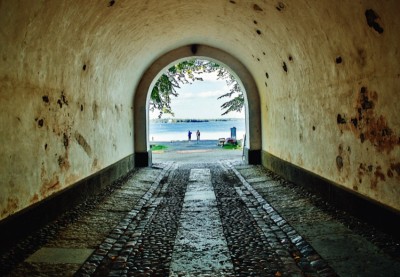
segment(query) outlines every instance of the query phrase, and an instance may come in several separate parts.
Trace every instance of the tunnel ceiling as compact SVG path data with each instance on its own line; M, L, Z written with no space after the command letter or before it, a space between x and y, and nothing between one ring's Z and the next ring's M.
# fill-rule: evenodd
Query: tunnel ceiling
M142 75L150 65L167 52L185 45L202 44L218 48L237 58L253 74L260 96L262 131L262 151L268 153L390 207L400 210L398 201L400 173L400 115L398 111L400 80L399 63L400 57L398 32L400 25L398 1L250 1L230 0L175 1L171 0L155 1L109 0L103 1L14 1L0 0L0 13L1 142L2 158L0 201L0 219L14 213L55 193L133 153L133 104L134 94Z
M3 30L3 38L11 43L2 46L4 53L12 53L16 46L20 47L17 55L11 56L3 54L3 61L11 67L19 60L22 65L29 66L30 72L21 66L21 75L35 72L35 67L40 70L51 62L51 57L62 52L80 70L85 64L87 69L93 71L106 62L111 65L115 72L129 72L125 78L133 79L132 85L148 65L162 54L185 44L200 43L220 48L239 58L254 74L260 85L267 83L278 88L282 86L282 77L288 75L285 80L286 84L295 81L297 85L305 85L309 82L318 82L320 86L329 85L350 71L353 65L359 63L365 73L373 71L374 67L368 64L362 65L362 58L366 59L368 54L365 45L378 44L386 51L371 53L383 63L387 60L391 61L395 53L389 41L395 39L384 35L384 29L396 26L397 22L390 22L393 18L387 17L385 26L379 14L390 14L396 7L397 3L393 1L378 7L373 7L372 1L363 3L333 3L326 1L289 1L285 2L273 1L102 1L84 3L80 1L36 1L38 3L2 1L2 23L9 28ZM322 80L313 72L322 66L328 70ZM65 74L73 74L76 68L67 68L63 62ZM25 64L29 58L34 58L38 62ZM341 72L337 72L336 62L342 64ZM353 34L362 34L357 40ZM59 72L46 72L49 79L49 73L57 74ZM271 92L279 90L270 88ZM319 79L311 79L316 75ZM56 67L61 65L51 64Z
M316 3L312 1L164 1L127 1L118 0L89 2L39 1L35 3L24 1L2 1L2 23L7 29L3 28L2 37L11 43L3 45L3 61L11 67L18 61L28 68L21 66L19 74L24 75L32 74L35 70L48 66L53 56L63 53L65 59L71 59L80 70L85 64L88 71L96 70L106 62L117 73L127 75L123 78L131 78L132 87L144 70L163 53L187 44L199 43L217 47L239 58L253 73L260 85L266 82L278 89L270 89L270 93L295 81L297 86L305 85L309 82L317 82L322 87L337 81L355 64L359 63L365 73L373 71L374 67L360 61L369 58L365 45L378 44L386 51L371 53L385 63L390 62L396 53L389 43L395 38L384 35L385 28L393 28L399 22L389 22L396 18L386 17L386 25L378 14L390 14L397 6L396 1L390 1L385 5L374 7L372 1L366 1L342 4L338 2L320 1ZM54 63L53 67L62 66L66 74L73 74L76 69ZM322 66L327 69L323 80L318 74L312 74L313 70L317 71ZM13 53L17 45L19 55L10 56L4 53ZM343 69L339 73L336 64L342 64ZM29 58L36 58L34 63L26 63ZM46 72L49 78L53 72ZM287 75L285 80L283 85L282 77ZM356 39L355 34L363 34ZM311 79L316 75L319 79ZM109 78L115 77L111 73Z

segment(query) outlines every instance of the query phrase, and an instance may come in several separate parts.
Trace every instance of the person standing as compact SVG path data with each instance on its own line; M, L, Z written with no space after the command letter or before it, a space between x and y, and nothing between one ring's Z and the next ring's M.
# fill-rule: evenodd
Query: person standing
M200 138L200 132L198 129L196 133L197 138L197 142L199 142Z
M189 129L188 134L188 140L191 141L191 137L192 133Z

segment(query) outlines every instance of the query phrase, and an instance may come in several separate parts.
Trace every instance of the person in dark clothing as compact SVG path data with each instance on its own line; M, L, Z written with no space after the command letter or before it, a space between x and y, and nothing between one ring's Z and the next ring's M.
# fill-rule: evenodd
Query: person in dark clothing
M198 129L196 133L197 138L197 142L199 142L200 138L200 132Z

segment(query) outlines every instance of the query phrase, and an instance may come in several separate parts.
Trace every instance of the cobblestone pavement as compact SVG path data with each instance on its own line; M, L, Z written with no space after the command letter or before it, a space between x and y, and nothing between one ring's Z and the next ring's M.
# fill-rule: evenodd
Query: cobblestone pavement
M42 230L21 242L0 258L0 275L20 276L272 276L400 276L400 248L397 240L328 205L316 197L259 166L248 166L239 161L224 161L217 163L160 163L151 168L137 170L104 193L89 200Z
M334 270L340 276L400 276L400 241L364 222L328 204L302 187L289 182L260 166L251 166L245 165L241 162L227 162L226 165L231 168L246 186L254 189L255 195L259 195L268 202L279 215L293 228L299 233L302 241L306 241ZM312 255L306 259L312 259L316 256ZM298 255L302 260L305 256ZM304 252L300 248L300 255Z

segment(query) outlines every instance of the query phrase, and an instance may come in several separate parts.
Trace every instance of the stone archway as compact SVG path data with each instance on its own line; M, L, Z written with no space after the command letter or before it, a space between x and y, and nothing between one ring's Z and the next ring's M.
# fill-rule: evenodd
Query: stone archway
M250 164L261 164L261 117L259 95L257 87L252 76L245 66L237 59L228 53L216 48L204 45L195 45L195 44L178 48L165 54L155 61L146 71L143 75L135 93L134 102L134 135L135 167L149 166L152 162L151 151L149 151L148 141L149 121L148 117L149 97L150 90L160 75L162 70L175 61L193 57L200 57L213 60L228 68L237 79L242 86L245 92L246 118L246 140L245 153L246 161Z

